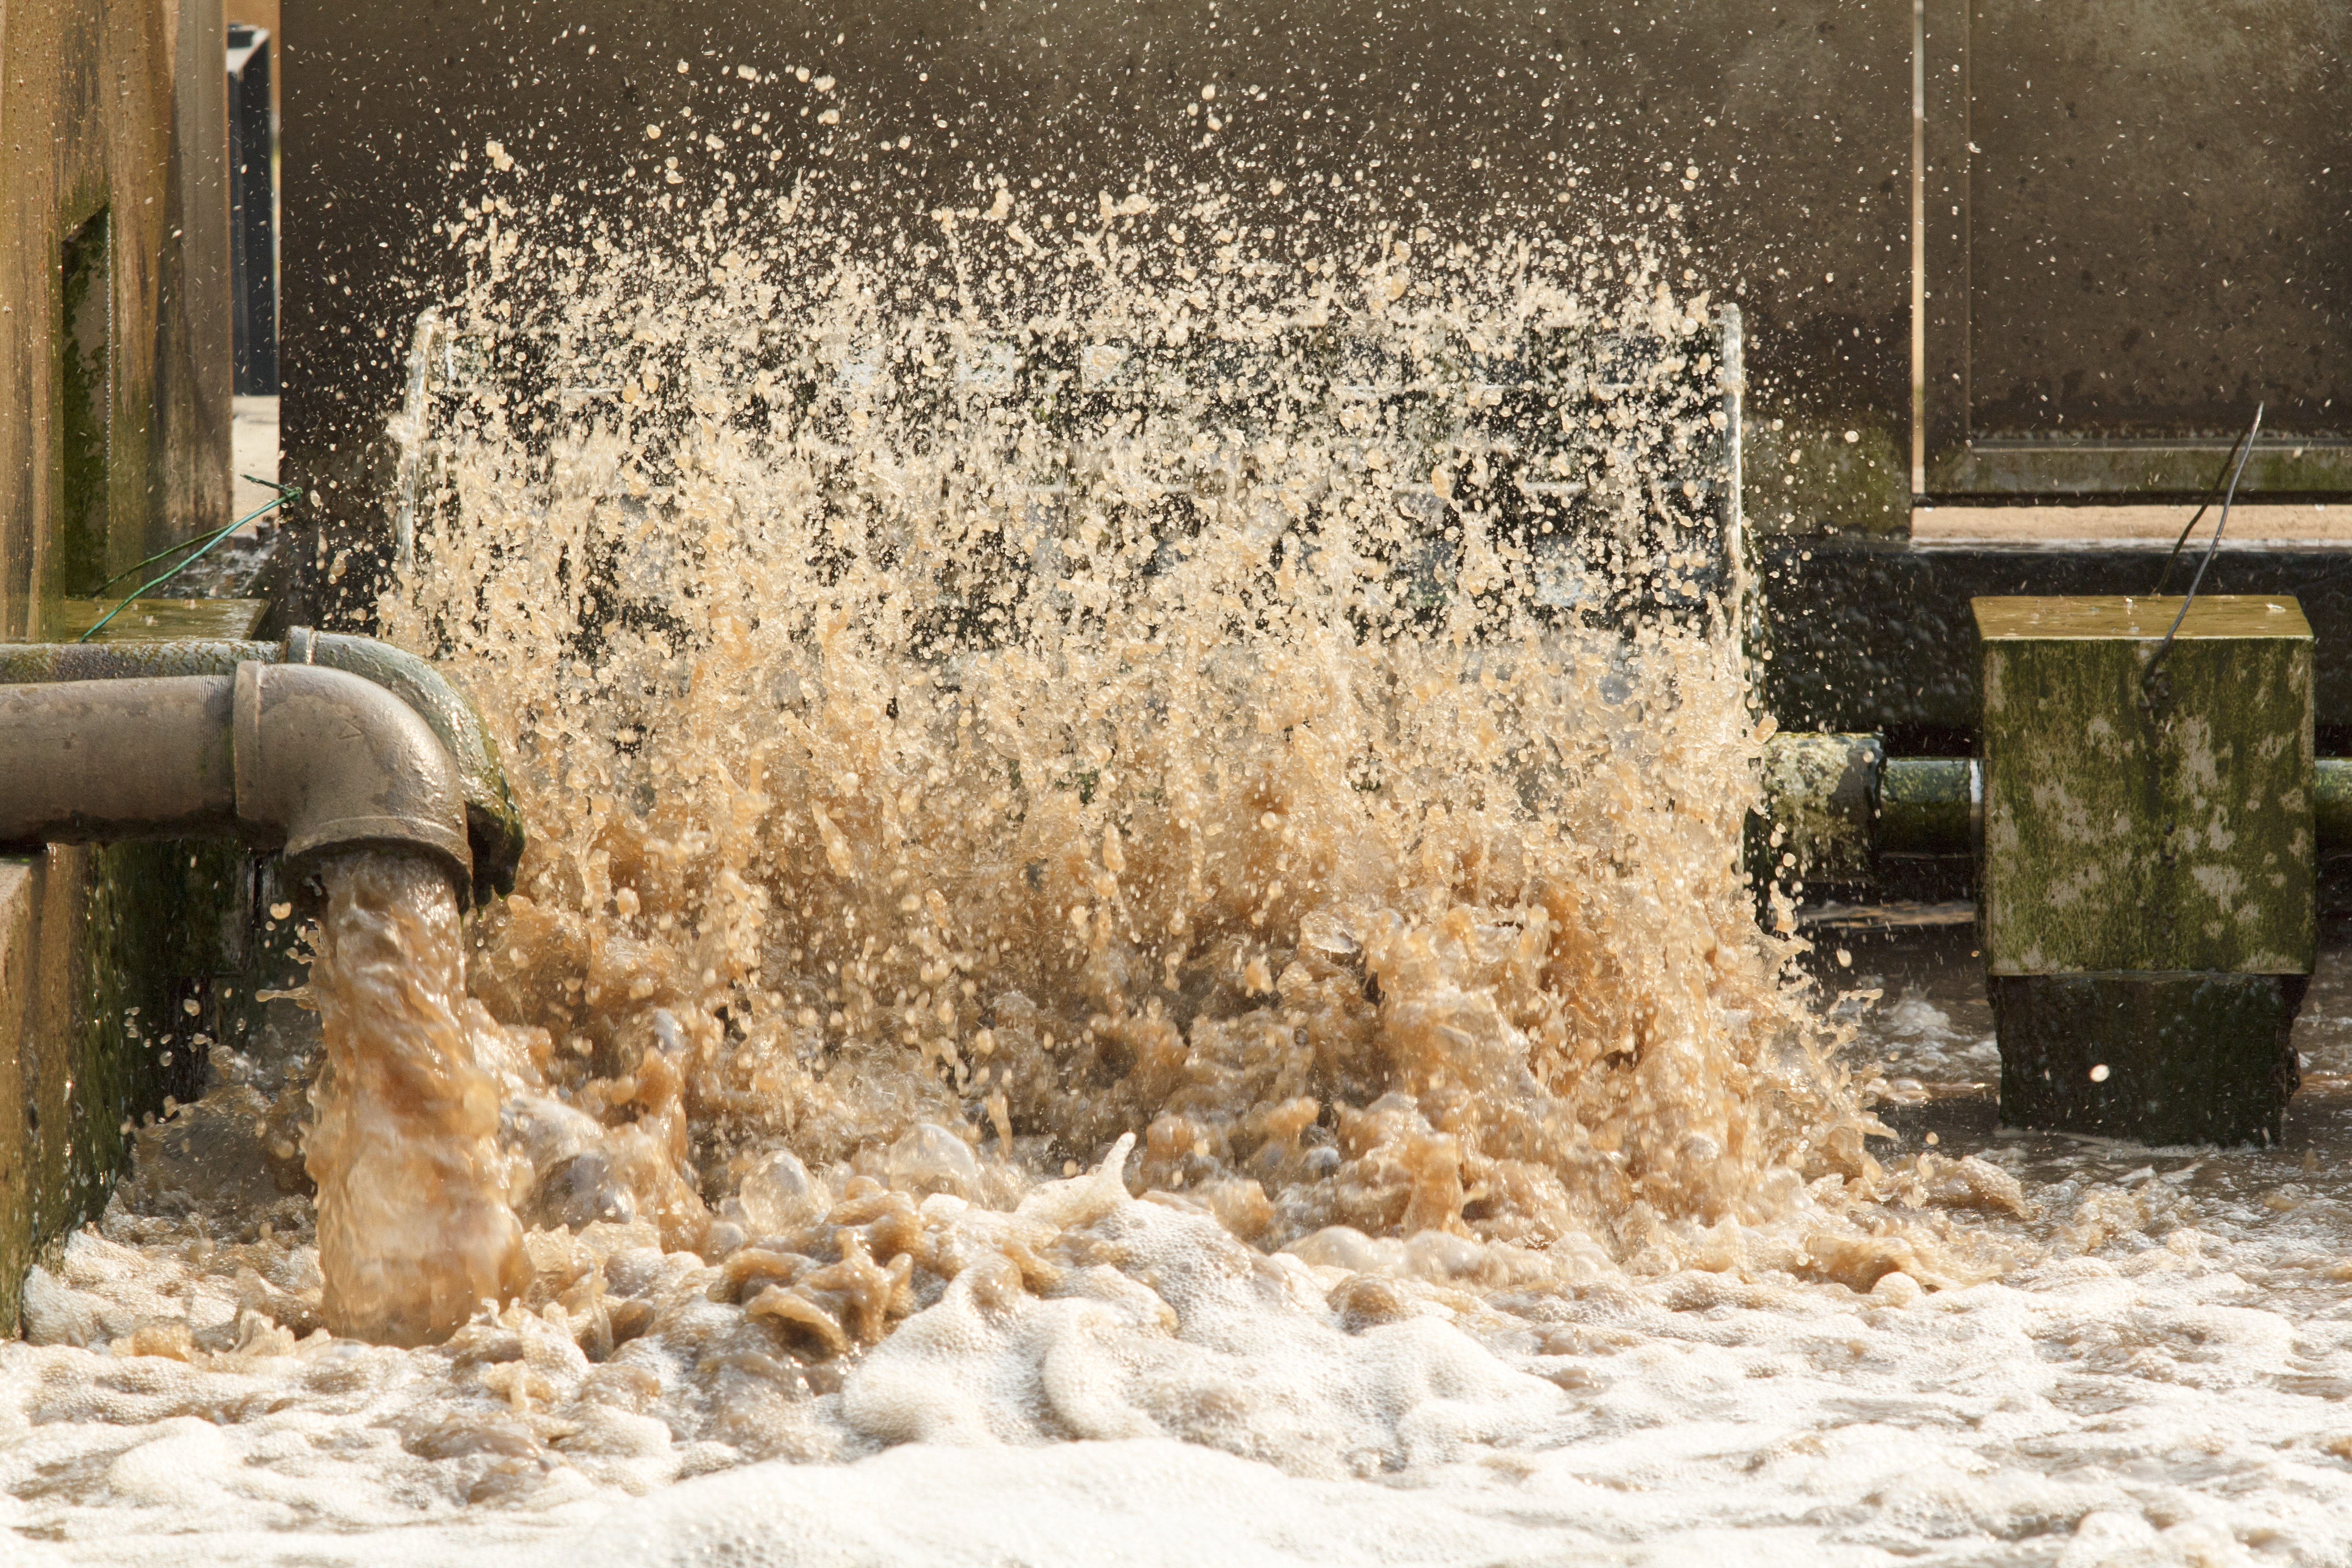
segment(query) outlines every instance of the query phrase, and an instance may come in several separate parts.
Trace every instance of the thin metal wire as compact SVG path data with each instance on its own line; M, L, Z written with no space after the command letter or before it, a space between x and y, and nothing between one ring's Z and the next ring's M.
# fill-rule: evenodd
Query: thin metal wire
M2179 611L2143 676L2143 692L2150 688L2179 630L2216 553L2225 530L2237 487L2261 425L2265 404L2258 404L2256 413L2247 433L2231 478L2214 534L2183 599Z
M282 501L282 493L280 500L267 503L262 509L247 515L201 539L176 542L117 573L101 583L93 597L102 596L106 589L148 566L181 551L206 547L224 535L232 533ZM287 487L280 487L276 482L247 475L239 475L247 482L282 492Z
M2176 541L2153 591L2153 595L2161 595L2168 583L2170 573L2196 525L2221 495L2224 484L2232 473L2240 451L2248 442L2248 435L2242 435L2225 458L2205 499Z
M142 584L74 639L77 643L87 642L132 604L176 576L242 527L275 509L302 498L299 487L280 485L249 476L240 476L253 483L269 486L279 492L268 502L210 535L190 555L162 574ZM185 542L181 545L171 547L106 581L101 589L158 559L185 546Z

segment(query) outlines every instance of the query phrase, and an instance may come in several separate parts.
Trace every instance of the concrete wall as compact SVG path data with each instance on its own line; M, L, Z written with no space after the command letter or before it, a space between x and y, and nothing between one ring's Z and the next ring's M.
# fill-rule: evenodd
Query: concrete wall
M226 223L220 0L11 0L0 17L0 637L20 638L37 631L35 607L41 594L90 590L72 576L115 572L173 539L228 518L228 422L225 267ZM60 245L100 213L107 216L108 358L103 392L103 499L87 552L71 548L60 521L67 468L57 335L64 305ZM175 72L192 89L174 93Z
M2352 492L2352 122L2342 108L2352 81L2352 8L2325 0L2249 0L2223 6L2186 0L1929 0L1926 12L1927 489L1945 494L2201 495L2260 401L2267 402L2264 436L2245 472L2242 495L2340 497Z
M289 473L325 497L330 525L362 540L383 533L383 427L415 312L450 289L460 258L430 233L474 187L450 165L495 138L535 166L560 168L572 204L620 184L645 127L706 90L678 60L708 78L731 63L836 77L837 127L799 115L810 90L792 79L757 88L784 110L781 182L836 154L908 137L906 153L861 167L878 215L969 204L975 174L1125 189L1148 157L1251 197L1274 172L1344 173L1402 220L1474 220L1515 208L1545 222L1610 211L1619 192L1658 192L1676 212L1619 226L1686 234L1702 286L1741 303L1748 320L1753 467L1773 481L1750 511L1760 526L1899 531L1908 513L1911 10L1906 0L1394 0L1349 6L1260 0L879 0L860 5L740 0L498 0L461 5L433 0L287 0L283 439ZM1205 153L1188 114L1208 84L1264 89ZM295 597L331 617L337 602L323 582L301 581ZM1282 202L1249 222L1291 222ZM1562 159L1588 171L1568 191Z
M43 600L81 593L165 544L228 520L230 432L224 42L220 0L0 0L0 640L40 636ZM121 1010L151 988L143 967L173 906L158 876L182 870L186 851L144 845L120 850L53 849L37 858L0 858L0 1328L15 1322L16 1287L33 1248L100 1204L127 1144L121 1124L165 1093L147 1065L125 1050ZM69 277L66 261L77 236L81 264Z

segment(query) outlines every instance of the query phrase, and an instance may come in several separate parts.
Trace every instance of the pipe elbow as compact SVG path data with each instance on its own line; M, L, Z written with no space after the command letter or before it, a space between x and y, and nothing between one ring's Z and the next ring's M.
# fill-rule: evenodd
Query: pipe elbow
M373 639L297 627L279 644L237 641L189 641L143 644L28 645L0 647L0 702L47 715L61 700L101 706L131 699L133 688L210 677L221 682L222 701L238 668L247 664L319 670L358 677L397 697L430 729L452 763L462 796L472 898L478 906L511 890L527 838L521 813L515 804L488 726L466 694L426 660ZM44 799L62 787L29 759L40 751L30 732L0 724L0 733L26 743L0 749L0 786ZM13 823L58 816L60 829L91 837L102 832L103 812L89 812L92 825L76 828L72 811L42 813L0 808L0 843L16 842L8 832ZM110 697L92 692L71 700L7 695L20 686L68 689L83 684L123 688ZM134 775L109 786L138 792L142 781ZM90 794L86 788L69 796L77 802ZM58 741L56 750L70 751L70 741Z
M479 712L463 692L428 661L376 639L295 627L287 636L282 655L285 665L335 669L360 676L397 695L429 724L456 763L464 794L476 903L513 891L517 868L527 843L522 816L509 790L497 747Z
M358 675L318 667L244 662L236 667L233 711L235 802L236 818L257 840L279 839L289 862L340 848L382 846L425 851L446 866L461 891L472 886L474 865L468 844L466 795L457 764L431 726L396 694Z

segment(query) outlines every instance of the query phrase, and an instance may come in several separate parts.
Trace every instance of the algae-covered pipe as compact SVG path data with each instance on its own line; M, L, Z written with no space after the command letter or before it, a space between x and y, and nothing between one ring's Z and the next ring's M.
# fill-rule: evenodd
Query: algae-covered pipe
M1874 837L1874 848L1886 853L1928 855L1971 853L1981 807L1981 769L1976 760L1966 758L1887 758L1882 766L1879 788L1879 816Z
M2321 854L2352 851L2352 758L2324 758L2317 760L2315 797L2315 833Z
M244 661L228 673L0 686L0 849L17 850L44 844L232 836L299 860L331 849L374 846L425 853L443 864L461 890L474 882L464 786L456 760L424 718L385 687L340 670Z
M0 645L0 687L231 675L243 664L303 666L338 670L361 678L395 695L428 725L454 762L462 784L476 902L512 890L515 869L526 842L520 812L511 799L496 749L476 708L442 673L422 658L373 639L295 628L283 642L187 640L148 643Z
M1768 741L1765 773L1767 818L1781 834L1780 845L1802 867L1830 867L1860 877L1873 854L1963 856L1973 853L1981 792L1980 764L1972 759L1888 757L1874 735L1787 733ZM2320 758L2315 769L2315 828L2319 854L2352 853L2352 758Z

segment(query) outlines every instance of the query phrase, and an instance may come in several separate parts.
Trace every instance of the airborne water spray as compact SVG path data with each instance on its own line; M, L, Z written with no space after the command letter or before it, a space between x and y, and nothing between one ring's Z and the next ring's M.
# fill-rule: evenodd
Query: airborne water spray
M1676 292L1655 249L1598 234L1328 230L1312 251L1242 222L1231 194L1139 178L1121 194L982 188L968 207L901 215L811 179L784 199L573 216L494 192L449 233L478 258L472 289L447 305L414 519L416 560L381 603L386 632L444 661L503 723L535 837L516 899L478 933L473 988L508 1026L540 1033L530 1091L620 1126L655 1063L682 1079L691 1187L722 1210L714 1231L668 1204L670 1242L722 1252L760 1226L732 1189L782 1156L822 1191L928 1161L957 1192L1005 1200L1139 1135L1138 1183L1178 1194L1267 1248L1339 1226L1378 1237L1434 1230L1533 1249L1580 1236L1623 1258L1682 1226L1782 1215L1814 1177L1865 1173L1858 1118L1752 909L1737 856L1758 742L1736 648L1737 561L1720 538L1721 341L1706 298ZM601 1197L540 1194L544 1215L631 1203L624 1183Z

